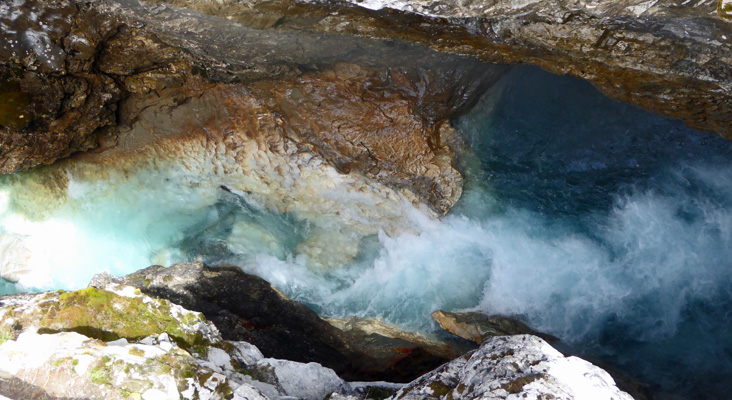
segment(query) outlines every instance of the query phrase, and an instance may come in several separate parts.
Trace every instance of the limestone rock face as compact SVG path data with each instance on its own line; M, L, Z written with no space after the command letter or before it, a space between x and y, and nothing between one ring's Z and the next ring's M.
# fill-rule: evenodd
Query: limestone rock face
M657 1L635 0L604 1L596 0L529 0L525 1L491 0L452 1L434 0L305 0L312 7L294 6L285 1L217 2L215 7L207 0L166 0L166 2L216 15L226 15L237 21L259 21L261 26L312 31L337 32L382 39L394 38L423 44L439 51L473 55L488 62L534 64L555 73L572 75L588 80L609 96L682 120L693 127L708 130L732 139L732 80L730 71L732 48L732 5L726 0Z
M61 209L78 209L83 201L97 200L70 195L72 184L99 198L116 196L96 188L143 183L146 174L161 175L185 187L200 188L200 209L214 204L223 189L268 212L285 213L309 224L309 234L294 249L316 267L331 268L348 263L357 255L360 238L380 233L397 234L416 231L417 222L409 215L443 216L462 194L462 178L455 166L455 152L462 144L448 120L468 107L508 69L438 52L412 43L317 31L260 28L259 22L179 8L162 2L106 0L100 2L20 0L0 7L0 63L0 83L6 87L0 106L0 175L69 157L47 168L38 167L28 175L0 179L12 207L25 210L27 220L43 220ZM0 268L0 276L22 283L38 263L21 234L0 239L0 252L13 255ZM248 231L239 226L232 235ZM161 258L150 263L171 264Z
M492 337L484 342L478 350L461 357L410 383L389 399L520 399L524 398L539 399L598 399L632 400L631 396L619 390L608 373L584 360L574 357L565 357L538 337L529 335Z
M366 187L372 180L383 187L381 196L425 207L438 215L446 213L460 196L462 180L454 165L450 143L457 139L446 120L475 99L484 87L497 79L506 68L490 68L468 60L436 54L420 46L398 41L387 42L344 35L257 29L257 23L246 24L223 16L213 16L157 3L109 0L92 4L70 0L57 1L20 0L0 6L0 78L5 98L0 103L0 173L9 173L97 147L104 155L86 162L110 163L110 159L127 159L128 164L146 164L141 158L158 154L185 159L181 152L201 152L226 164L224 173L252 175L252 181L231 188L266 198L269 209L317 214L324 210L275 203L294 198L305 204L324 203L315 188L290 188L285 181L298 174L317 173L326 166ZM324 182L341 187L341 182Z
M538 0L522 1L494 0L460 1L422 0L412 1L390 0L348 1L354 4L378 10L389 8L424 17L421 28L400 31L396 36L406 37L444 51L472 54L491 62L526 63L536 64L552 72L577 76L588 80L609 96L682 120L692 127L715 132L732 139L732 28L729 6L725 0L658 1L632 0L610 1L588 0ZM387 33L369 31L369 35L388 37Z

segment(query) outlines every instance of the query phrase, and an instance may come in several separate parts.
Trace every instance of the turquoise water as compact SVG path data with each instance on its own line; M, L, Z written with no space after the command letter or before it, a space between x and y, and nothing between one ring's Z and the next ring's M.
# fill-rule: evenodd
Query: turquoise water
M433 310L473 310L518 315L535 328L558 336L581 355L608 362L651 384L661 398L672 392L690 399L730 398L732 365L732 142L686 128L683 124L607 99L585 82L549 74L535 68L518 67L487 94L475 110L455 123L475 152L460 161L467 183L462 200L447 217L438 222L416 212L408 216L419 224L418 232L399 236L375 235L362 239L358 259L340 268L325 269L311 265L296 249L310 235L310 224L291 215L268 211L242 193L234 193L204 179L168 167L122 175L113 183L74 183L71 199L44 220L31 222L18 218L17 205L0 203L0 233L25 237L39 273L17 285L2 282L0 292L84 287L95 272L128 273L148 265L198 259L214 264L233 264L260 275L288 294L327 316L380 317L401 327L429 332L437 328L428 316Z

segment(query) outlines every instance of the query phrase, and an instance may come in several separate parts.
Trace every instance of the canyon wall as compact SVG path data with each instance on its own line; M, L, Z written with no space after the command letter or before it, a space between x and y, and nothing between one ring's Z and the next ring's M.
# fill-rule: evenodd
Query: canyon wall
M461 195L460 175L453 166L453 149L461 147L447 121L472 105L479 94L503 73L506 69L432 51L468 56L490 63L532 63L556 73L571 74L588 80L608 95L685 121L691 126L731 137L732 30L724 2L700 1L667 3L632 0L618 2L541 0L533 1L287 1L107 0L100 2L16 0L0 4L0 77L4 95L0 105L0 172L8 173L55 161L80 151L104 152L104 161L158 146L182 146L180 138L219 145L242 166L241 147L268 152L266 158L284 156L292 166L314 158L336 172L383 185L397 197L442 216ZM256 183L233 189L264 194ZM174 154L178 150L158 148L159 153ZM270 204L270 208L288 212L287 207Z

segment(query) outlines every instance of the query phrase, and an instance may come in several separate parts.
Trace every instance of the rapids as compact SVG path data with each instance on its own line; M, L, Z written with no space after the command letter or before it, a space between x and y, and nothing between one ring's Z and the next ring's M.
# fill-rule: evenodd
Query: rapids
M313 232L308 220L270 211L246 195L211 184L183 184L197 179L173 168L143 170L122 179L78 183L72 174L52 175L69 181L66 196L26 188L25 196L16 196L18 178L4 178L0 191L1 267L21 277L17 283L1 282L0 292L84 287L95 272L128 273L154 263L168 264L197 258L211 264L235 264L266 279L287 294L329 317L359 316L378 317L404 328L430 333L436 329L428 314L435 310L472 310L517 315L536 329L557 335L574 353L613 365L650 384L661 399L673 393L689 399L728 399L732 384L732 189L732 143L713 135L692 130L679 123L606 98L585 82L519 66L488 92L472 111L453 122L473 150L462 157L460 167L467 180L463 197L447 217L438 221L407 208L404 217L412 220L417 232L392 237L383 232L360 241L357 259L341 268L314 267L296 248ZM48 211L49 201L62 203Z

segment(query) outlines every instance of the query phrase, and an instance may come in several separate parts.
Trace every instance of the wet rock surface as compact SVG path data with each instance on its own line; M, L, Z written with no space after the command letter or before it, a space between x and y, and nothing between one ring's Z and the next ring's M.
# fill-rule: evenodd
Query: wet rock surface
M471 344L449 338L445 339L428 339L418 334L401 330L376 319L351 317L346 319L326 319L329 323L342 332L339 333L351 347L359 349L359 354L353 364L366 366L375 371L384 371L377 374L371 374L374 378L395 382L406 382L423 373L423 365L437 366L475 348Z
M68 0L54 2L19 0L2 7L0 64L8 91L0 123L2 173L9 173L70 156L48 168L38 167L30 176L1 178L13 187L9 204L30 210L27 217L36 221L75 204L69 193L70 182L86 184L130 182L145 174L174 174L184 186L207 188L212 206L221 190L231 192L269 212L286 213L311 226L310 233L294 250L316 267L331 268L347 264L357 255L359 239L383 231L391 235L414 231L414 222L404 217L414 208L435 218L448 212L462 194L462 178L454 163L461 142L448 120L466 109L508 69L504 66L493 66L431 51L427 47L398 40L386 41L336 33L258 29L259 24L154 2L113 0L89 4ZM32 259L22 237L2 237L2 245L20 257L0 266L0 276L22 282ZM27 206L39 191L51 197L35 210ZM167 260L155 260L150 263L170 264Z
M550 335L535 331L525 324L515 318L497 315L488 315L478 312L467 312L457 313L438 310L432 313L431 317L445 330L460 337L474 342L480 344L490 337L496 336L517 335L528 334L538 336L550 343L558 342L559 339Z
M346 380L386 380L394 382L406 382L460 355L465 348L429 341L416 335L410 335L376 322L341 321L331 325L307 307L286 297L261 278L243 273L238 267L210 268L201 263L183 263L167 268L154 266L120 278L111 278L93 281L91 285L103 285L112 280L139 288L143 293L168 300L189 309L201 312L216 325L224 339L249 342L258 347L266 357L305 362L316 362L335 371Z
M531 63L556 73L573 75L588 80L607 95L686 122L691 127L716 132L727 138L732 138L730 107L732 100L732 26L719 0L674 1L670 2L631 0L607 2L590 0L586 1L543 0L523 2L503 1L488 1L452 2L428 0L424 1L369 1L361 4L372 8L391 7L427 18L419 24L413 23L401 35L441 50L475 55L490 62Z
M249 137L277 136L320 157L343 173L357 172L397 190L408 189L437 213L445 213L460 195L460 176L452 166L453 155L448 146L453 132L445 121L468 105L505 70L431 52L424 47L400 41L385 41L321 32L264 31L231 20L153 2L107 1L92 5L68 0L56 2L20 0L1 6L0 70L8 95L0 112L4 165L0 172L8 173L65 157L78 151L119 146L127 148L134 142L148 143L151 137L160 137L160 130L175 130L164 118L151 126L146 114L173 115L178 108L212 91L241 91L241 97L256 96L259 110L275 116L273 125L236 127ZM201 123L216 121L230 127L225 115L199 108L195 116ZM241 114L252 110L235 108L231 112ZM148 139L134 135L143 129Z
M312 7L280 1L261 1L211 3L199 0L165 0L169 3L229 18L242 23L259 22L262 27L282 29L334 32L384 39L396 38L426 45L440 51L473 55L489 62L535 64L552 72L572 75L588 80L609 96L682 120L693 127L718 133L728 138L732 137L729 109L732 93L731 50L732 27L726 0L660 1L627 0L608 2L590 0L483 1L458 2L434 0L403 1L399 0L339 1L319 0L307 1Z

